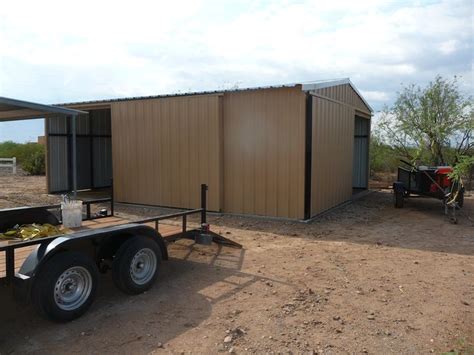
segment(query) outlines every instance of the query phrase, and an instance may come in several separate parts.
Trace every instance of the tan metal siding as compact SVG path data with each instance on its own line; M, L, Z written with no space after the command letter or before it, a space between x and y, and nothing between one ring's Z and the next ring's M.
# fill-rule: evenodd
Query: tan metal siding
M209 185L208 208L215 211L221 210L221 162L222 148L220 140L222 127L219 106L219 97L215 95L178 97L111 103L114 189L116 200L124 202L186 208L196 208L200 206L200 184L205 183Z
M223 103L224 143L224 212L294 218L304 218L304 160L305 96L300 87L293 88L271 89L225 93Z
M359 110L366 113L370 115L370 110L365 104L358 94L352 88L349 84L342 84L344 85L339 85L325 88L316 90L316 93L333 99L339 101L343 102L349 105L353 106Z
M312 130L313 134L312 145L312 183L311 206L311 216L315 215L331 208L350 199L352 195L352 175L354 132L354 123L355 111L348 106L313 96Z

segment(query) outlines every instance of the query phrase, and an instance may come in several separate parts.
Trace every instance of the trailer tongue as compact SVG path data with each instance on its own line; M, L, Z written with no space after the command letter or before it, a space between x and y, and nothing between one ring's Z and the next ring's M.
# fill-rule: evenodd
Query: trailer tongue
M201 208L132 221L125 220L114 216L113 199L105 199L85 201L86 211L83 227L70 233L27 240L0 242L0 255L4 253L4 259L0 258L0 264L5 265L4 272L0 268L0 282L12 288L17 298L32 302L39 313L53 320L64 321L75 319L85 313L94 300L98 281L98 273L110 271L115 285L122 291L129 294L141 293L151 288L158 275L161 261L168 259L167 245L181 239L190 239L199 244L209 245L213 242L231 247L242 248L239 244L212 231L207 222L207 185L201 185ZM53 225L60 225L60 219L56 212L60 205L0 210L0 232L10 228L17 224L46 223ZM91 214L91 205L106 202L111 204L111 213ZM188 228L188 216L200 215L200 225L195 228ZM160 221L181 218L181 226L160 224Z

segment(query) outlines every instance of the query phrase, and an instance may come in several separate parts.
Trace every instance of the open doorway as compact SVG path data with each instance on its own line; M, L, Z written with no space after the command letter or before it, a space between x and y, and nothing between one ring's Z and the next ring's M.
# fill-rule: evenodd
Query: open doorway
M112 172L111 129L111 113L109 108L103 109L90 110L88 115L78 115L76 129L77 183L77 190L89 190L106 189L111 186ZM73 183L72 154L72 130L71 121L61 116L52 116L45 119L45 130L47 139L47 185L49 193L58 193L71 191Z
M354 135L353 162L353 194L354 194L367 189L368 187L369 159L369 142L370 124L370 120L359 116L355 116Z

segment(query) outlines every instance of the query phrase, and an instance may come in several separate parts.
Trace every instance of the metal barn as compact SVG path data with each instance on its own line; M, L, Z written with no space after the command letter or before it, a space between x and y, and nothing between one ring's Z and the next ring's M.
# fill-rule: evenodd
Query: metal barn
M61 105L68 108L87 111L89 115L79 115L75 129L77 170L76 183L78 189L92 189L109 186L113 178L115 200L119 202L182 208L195 208L199 206L199 191L201 183L209 186L209 210L227 213L267 216L296 219L309 219L352 198L353 194L368 187L368 153L372 110L348 78L341 80L258 88L73 103ZM73 179L71 165L71 121L50 114L46 119L48 189L51 193L71 190Z

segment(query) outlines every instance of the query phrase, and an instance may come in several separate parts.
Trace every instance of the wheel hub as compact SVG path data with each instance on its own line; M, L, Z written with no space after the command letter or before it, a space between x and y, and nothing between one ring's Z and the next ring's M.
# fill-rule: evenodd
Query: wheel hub
M63 272L59 277L56 282L54 290L54 299L57 306L62 310L71 311L81 307L86 302L90 295L92 290L92 277L88 270L80 266L74 266Z
M138 251L134 256L131 263L130 268L130 275L132 279L136 284L141 285L145 284L150 281L153 277L156 271L157 265L157 259L156 255L153 250L147 248L143 248Z

